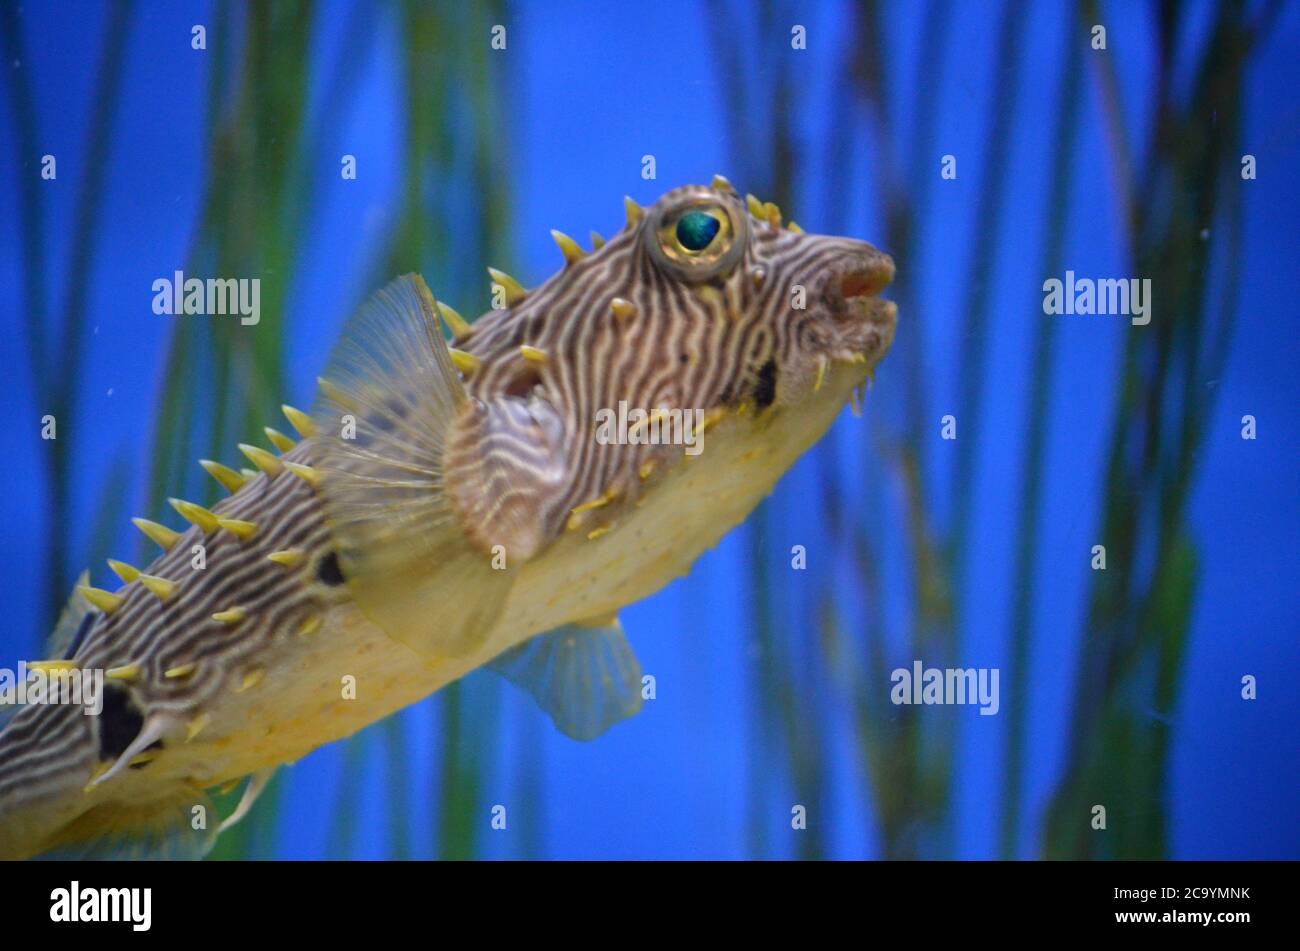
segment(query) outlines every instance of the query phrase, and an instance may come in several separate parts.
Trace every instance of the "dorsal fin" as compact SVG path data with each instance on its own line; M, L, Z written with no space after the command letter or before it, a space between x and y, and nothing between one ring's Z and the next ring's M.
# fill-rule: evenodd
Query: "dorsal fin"
M496 622L512 583L511 571L494 569L491 556L470 543L449 500L444 478L444 456L452 424L468 406L468 396L449 355L438 320L435 300L419 275L406 275L390 283L367 301L346 326L323 377L314 415L319 431L321 495L343 575L360 609L387 634L427 655L462 656L483 640Z
M74 643L81 631L84 620L94 610L77 589L89 584L89 570L83 570L73 588L71 595L65 604L52 631L46 640L42 656L53 659L57 658L68 659L79 645Z

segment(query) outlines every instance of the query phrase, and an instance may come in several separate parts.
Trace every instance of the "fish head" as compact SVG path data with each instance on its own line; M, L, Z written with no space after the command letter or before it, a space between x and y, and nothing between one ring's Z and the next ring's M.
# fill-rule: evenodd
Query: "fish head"
M795 406L809 399L843 398L871 374L892 343L897 317L896 304L880 296L894 278L893 258L868 243L850 238L806 233L796 226L784 227L777 207L748 196L742 198L721 178L709 186L686 186L669 192L647 210L637 227L640 239L627 247L625 272L637 276L636 305L667 340L699 343L683 351L691 356L712 344L704 374L683 366L682 376L694 378L685 402L707 406L718 394L728 403L751 398L758 408ZM820 392L833 379L832 394ZM711 390L722 379L720 395Z
M572 425L585 426L595 410L623 400L640 407L758 408L795 406L811 398L845 400L853 388L867 379L892 344L897 316L896 304L880 296L894 278L893 258L862 240L806 233L795 225L783 226L777 206L740 195L720 176L712 184L679 186L645 209L627 198L627 227L589 254L557 232L567 265L531 292L519 287L508 307L487 313L457 343L473 355L470 391L477 396L537 394L567 409Z
M783 223L775 206L738 193L720 177L710 185L679 186L645 208L627 198L627 226L589 252L555 231L565 264L546 281L529 290L499 270L489 269L501 304L470 323L453 325L452 355L470 398L445 443L444 469L458 523L481 551L507 537L510 549L528 561L566 531L585 537L615 525L622 509L669 483L704 484L734 501L734 512L707 520L710 536L732 525L826 429L885 354L893 339L897 308L880 296L894 276L893 259L870 244L849 238L809 234ZM711 460L688 476L675 463L702 456ZM699 547L694 538L673 540L685 554Z
M824 433L892 344L897 308L880 296L894 276L893 259L870 244L848 238L816 235L782 224L778 210L716 182L679 187L643 209L629 200L627 227L588 255L567 252L564 270L534 290L509 314L492 314L465 342L480 361L468 384L480 398L529 395L526 413L537 425L516 427L515 456L529 459L529 473L545 472L540 460L559 457L572 462L548 497L510 487L509 504L527 499L529 552L550 552L523 570L519 597L512 601L531 627L546 628L559 618L544 614L577 603L584 616L604 616L648 595L687 571L696 558L747 516L789 468ZM478 493L471 527L507 507L505 490ZM513 384L523 363L515 348L532 343L549 357L530 371L526 390ZM656 433L654 408L668 408Z

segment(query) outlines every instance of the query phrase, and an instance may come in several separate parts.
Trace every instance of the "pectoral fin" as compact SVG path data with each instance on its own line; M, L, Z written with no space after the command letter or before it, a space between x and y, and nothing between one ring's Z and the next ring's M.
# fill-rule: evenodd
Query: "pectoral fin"
M449 498L444 457L456 421L471 411L469 398L447 350L432 295L417 274L396 279L370 299L348 323L324 376L314 416L320 432L321 491L325 514L337 545L341 571L359 608L388 635L429 656L462 656L481 643L497 620L512 583L511 571L494 569L489 555L471 543Z
M640 666L617 620L612 618L599 627L570 624L538 636L504 653L489 664L490 668L531 694L540 707L551 717L557 729L574 739L591 741L612 725L637 713L642 705Z

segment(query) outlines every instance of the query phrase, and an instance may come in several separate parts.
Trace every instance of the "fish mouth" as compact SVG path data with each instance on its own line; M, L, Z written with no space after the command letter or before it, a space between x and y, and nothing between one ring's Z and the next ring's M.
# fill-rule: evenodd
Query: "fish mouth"
M897 320L897 304L880 296L892 282L895 274L895 266L892 257L868 245L862 245L829 276L825 285L824 298L840 329L837 351L855 362L867 361L873 364L882 357L892 344Z
M841 298L847 301L878 296L892 281L894 274L894 266L891 258L886 255L880 255L882 260L841 273L838 280L838 290Z

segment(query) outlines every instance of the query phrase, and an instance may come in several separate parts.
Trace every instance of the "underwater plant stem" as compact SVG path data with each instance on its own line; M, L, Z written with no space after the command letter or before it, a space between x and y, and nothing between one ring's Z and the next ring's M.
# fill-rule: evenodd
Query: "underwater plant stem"
M1159 152L1155 186L1142 194L1144 227L1136 252L1135 273L1150 274L1157 299L1167 302L1154 315L1150 333L1127 336L1119 408L1109 451L1102 528L1110 569L1094 573L1070 720L1065 766L1045 823L1043 849L1049 857L1159 858L1167 854L1164 797L1169 717L1175 706L1199 562L1181 521L1201 438L1203 361L1210 247L1206 224L1215 220L1221 193L1234 187L1243 76L1253 37L1245 28L1242 7L1224 4L1201 52L1188 105L1163 104L1161 110L1181 131L1176 137L1158 133L1150 147ZM1088 804L1127 801L1132 811L1113 837L1092 836L1085 815ZM1231 327L1236 300L1225 298L1220 327ZM1137 557L1140 551L1152 568L1142 572ZM1163 25L1176 35L1177 20Z
M955 492L949 549L958 627L963 623L965 563L972 518L973 499L978 479L974 468L979 442L988 336L986 322L992 301L993 280L1005 205L1004 195L1012 164L1008 159L1012 145L1012 130L1021 87L1024 52L1020 26L1026 17L1024 0L1006 0L997 32L999 40L993 61L998 69L1007 71L1006 79L989 99L980 186L967 247L972 248L965 280L966 304L957 337L967 349L958 374L958 412L965 429L956 441L953 481Z
M75 208L67 283L63 300L63 312L57 337L64 342L55 355L41 354L51 361L46 382L49 410L63 429L62 437L50 440L47 449L49 488L49 544L45 577L47 624L52 623L66 597L67 551L70 546L70 472L69 439L73 434L72 420L75 407L75 388L80 381L84 321L88 305L87 278L100 233L101 211L113 130L120 100L119 94L124 67L123 53L133 5L126 1L112 6L105 42L95 76L90 128Z
M1046 458L1047 404L1052 387L1052 359L1057 323L1049 318L1035 322L1024 471L1015 544L1016 560L1007 681L1010 689L1006 712L1008 719L1004 793L999 842L1000 858L1016 859L1024 780L1023 773L1031 641L1039 515ZM1081 38L1067 16L1065 46L1053 142L1053 163L1046 207L1051 209L1043 244L1040 274L1058 274L1063 252L1073 174L1073 157L1079 122Z

